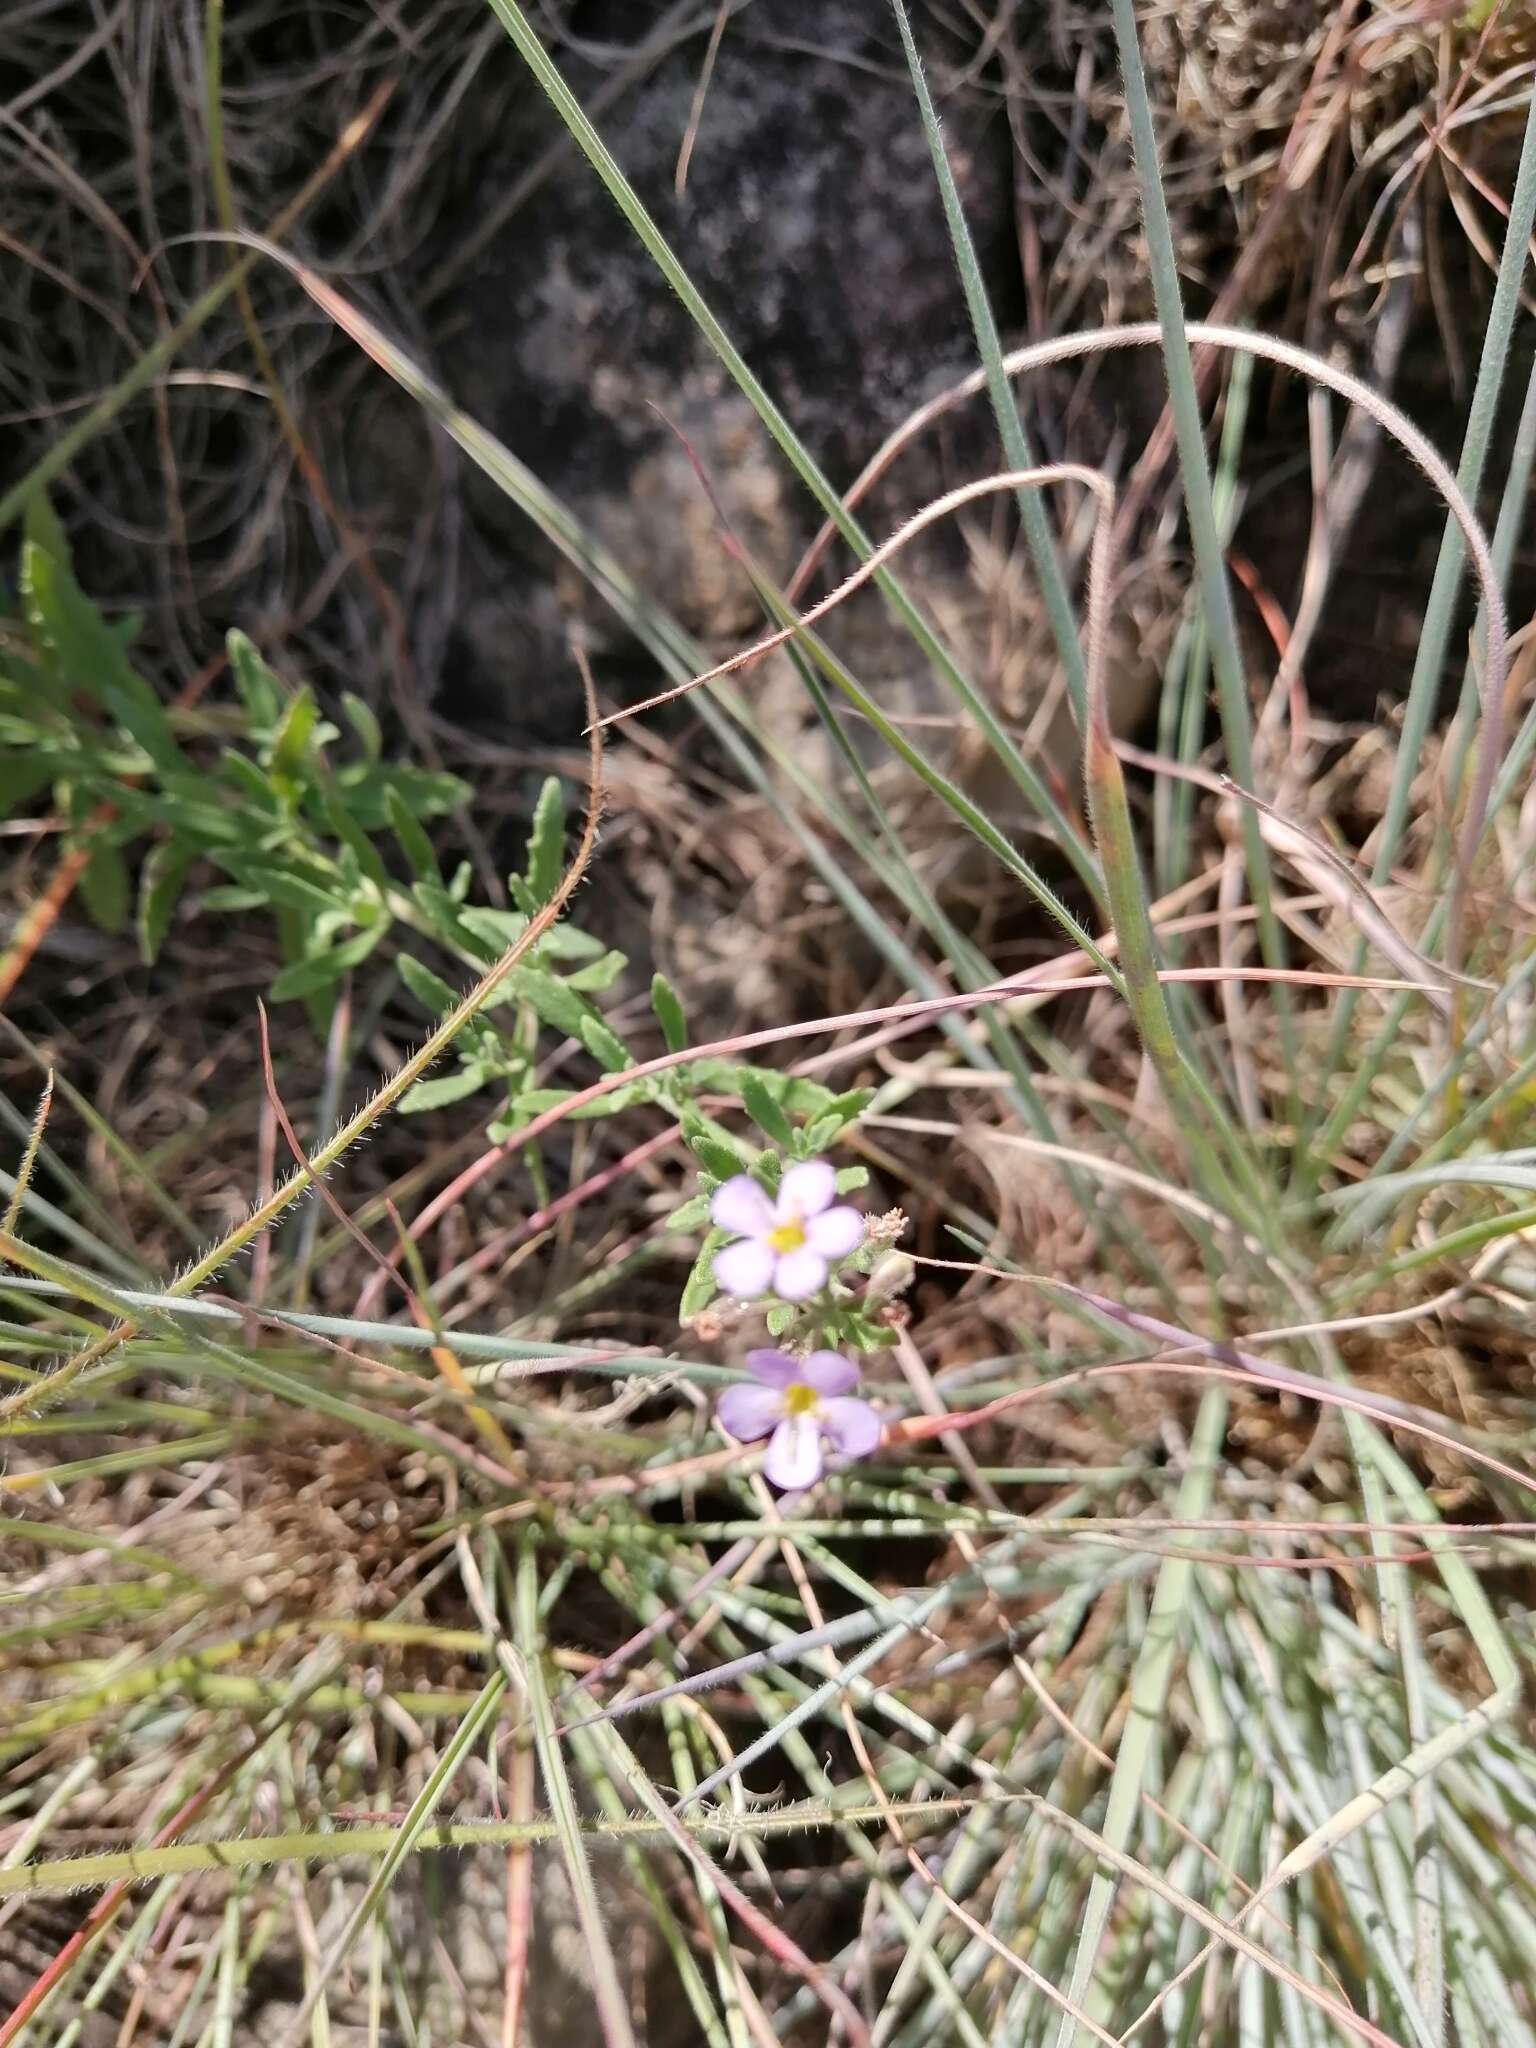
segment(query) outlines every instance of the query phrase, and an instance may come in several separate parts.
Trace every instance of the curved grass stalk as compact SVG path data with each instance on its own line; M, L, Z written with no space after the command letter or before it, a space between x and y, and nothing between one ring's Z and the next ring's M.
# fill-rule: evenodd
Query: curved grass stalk
M818 505L861 559L869 555L872 545L730 339L578 103L515 0L488 0L489 6L647 252ZM986 700L964 673L895 577L882 570L878 586L905 628L985 737L993 753L1064 848L1070 832L1051 793L1016 746Z
M1180 282L1132 0L1111 0L1111 12L1125 93L1168 390L1229 767L1237 782L1253 787L1251 712L1206 452L1204 430L1185 325ZM1269 859L1257 818L1243 812L1241 830L1250 893L1256 909L1262 958L1274 969L1286 965L1288 947L1274 908ZM1297 1057L1288 999L1277 989L1275 1007L1293 1102L1293 1117L1299 1126Z
M1467 501L1475 501L1481 485L1504 379L1536 215L1536 96L1531 96L1496 286L1462 444L1456 484ZM1447 518L1411 677L1392 783L1378 838L1374 878L1378 883L1389 876L1406 822L1411 789L1433 712L1452 631L1465 554L1465 528L1459 520ZM1499 764L1503 707L1503 663L1492 686L1484 679L1479 745L1457 853L1447 931L1450 965L1458 964L1465 902ZM1348 996L1341 1000L1330 1037L1322 1083L1324 1091L1342 1059L1355 1004ZM1489 564L1502 601L1502 578L1492 557ZM1490 635L1486 667L1496 669Z
M231 295L244 284L254 266L255 252L235 263L191 304L184 316L153 343L112 387L51 445L43 457L0 498L0 530L21 517L32 498L66 470L83 448L108 426L136 395L147 388ZM348 125L322 163L291 202L272 220L265 234L277 239L303 215L368 135L393 90L393 81L385 81Z
M952 170L946 153L937 113L919 57L904 0L891 0L941 195L946 222L985 374L987 387L1008 467L1019 472L1038 466L1004 370L1001 342ZM1064 580L1049 520L1038 498L1022 490L1017 494L1021 521L1080 732L1087 719L1087 670L1072 603Z
M1487 605L1488 649L1482 695L1485 709L1495 691L1501 691L1508 672L1508 627L1498 564L1469 499L1447 462L1420 429L1393 403L1364 381L1310 350L1272 335L1224 323L1189 321L1184 329L1190 341L1256 357L1288 368L1361 407L1411 459L1445 503L1452 521L1464 538L1482 602ZM1162 346L1163 331L1151 320L1056 336L1009 352L1003 366L1010 379L1057 364L1126 347ZM845 495L846 504L857 504L905 446L936 419L985 388L984 372L971 372L917 410L883 442ZM789 587L798 589L807 570L804 561ZM820 536L805 560L811 561L823 543Z

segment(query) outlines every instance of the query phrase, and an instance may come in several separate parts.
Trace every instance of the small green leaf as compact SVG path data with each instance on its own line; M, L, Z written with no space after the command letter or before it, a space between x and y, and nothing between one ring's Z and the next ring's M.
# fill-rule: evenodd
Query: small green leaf
M121 930L128 917L131 896L129 874L121 850L106 837L99 834L92 841L89 856L79 883L82 898L94 923L105 932L114 934Z
M680 1233L689 1233L708 1224L710 1209L710 1196L708 1192L695 1195L685 1202L667 1218L666 1229Z
M21 809L34 797L50 786L56 775L55 763L47 756L29 753L0 755L0 818L4 818Z
M382 734L378 719L369 705L351 691L343 691L342 702L345 713L360 741L366 756L370 762L378 762L382 752Z
M172 840L153 847L144 861L140 876L136 919L141 957L146 965L154 964L165 938L188 870L195 856L193 851Z
M297 690L287 705L270 744L269 772L279 787L286 783L296 792L305 780L311 742L319 722L319 709L312 690L306 684Z
M468 783L455 775L420 769L408 763L392 766L386 772L386 797L392 791L416 816L433 816L445 814L467 803L473 793Z
M279 974L270 988L270 999L275 1002L310 996L328 988L368 957L382 938L382 928L376 928L354 935L323 953L297 962Z
M536 945L535 956L541 960L593 962L608 955L603 942L571 924L558 922L542 934Z
M245 755L232 748L224 749L221 762L221 777L226 783L237 785L236 795L254 803L265 816L278 813L277 792L260 766Z
M568 987L583 992L604 992L612 986L627 965L627 957L619 951L607 951L598 958L564 977Z
M777 1145L788 1148L792 1140L792 1129L779 1104L766 1082L753 1073L748 1072L743 1075L741 1094L744 1108L755 1124Z
M349 849L363 874L382 892L390 887L388 871L371 840L337 795L331 794L324 801L324 814L336 837Z
M728 1240L729 1232L713 1227L706 1236L683 1289L678 1311L679 1321L686 1321L704 1309L718 1292L713 1272L713 1261L716 1254Z
M24 514L23 529L25 539L32 542L67 568L72 567L72 557L66 533L45 490L40 488L28 496Z
M203 891L199 902L204 910L216 912L240 912L267 906L268 898L264 891L235 884L220 884Z
M389 823L414 873L424 881L438 882L438 869L430 841L416 818L395 789L391 787L385 791L385 808Z
M69 687L89 694L156 764L173 770L184 761L155 692L132 668L118 639L97 608L77 586L66 564L31 540L23 549L22 592L27 619L38 645L53 656L60 678Z
M835 1177L836 1191L844 1194L859 1191L867 1187L870 1179L869 1170L860 1164L839 1169Z
M460 924L482 941L491 957L499 957L527 928L527 919L519 913L503 911L479 906L468 906L459 915Z
M727 1179L749 1172L749 1162L725 1133L711 1123L691 1104L685 1104L680 1113L680 1125L689 1148L707 1169L721 1179Z
M517 1120L507 1125L507 1131L519 1128L521 1123L541 1114L569 1100L575 1091L562 1088L541 1088L530 1090L520 1096L512 1107Z
M515 999L528 1005L543 1023L580 1042L582 1027L594 1014L580 996L569 990L561 980L544 970L518 965L510 969L504 984Z
M836 1098L824 1114L814 1119L804 1134L808 1153L819 1153L832 1144L863 1112L873 1098L874 1090L866 1088L853 1091Z
M790 1327L798 1311L794 1305L783 1303L776 1303L766 1311L765 1320L768 1333L773 1336L780 1336Z
M398 973L412 995L434 1016L446 1015L454 1006L458 998L449 984L412 956L402 953L395 962Z
M401 1100L399 1106L402 1113L414 1113L440 1108L461 1100L478 1091L486 1077L477 1064L471 1064L455 1072L418 1081Z
M294 872L214 852L213 856L244 888L259 890L266 902L283 905L311 916L329 914L346 908L344 899L338 890L326 888Z
M246 709L253 735L264 739L278 723L282 713L285 693L280 681L245 634L232 628L226 636L226 649L236 685Z
M553 896L561 880L564 863L565 806L559 777L550 776L544 783L536 805L528 844L526 874L529 891L536 904L541 906Z
M667 1050L674 1053L682 1051L689 1043L688 1029L680 1000L665 976L658 972L653 975L651 987L651 1005L662 1031Z

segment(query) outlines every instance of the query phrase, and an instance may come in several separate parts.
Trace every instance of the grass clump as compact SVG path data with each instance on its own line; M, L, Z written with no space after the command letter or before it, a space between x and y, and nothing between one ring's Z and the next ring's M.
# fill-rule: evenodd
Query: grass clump
M587 731L529 806L511 872L476 824L485 789L392 749L367 703L296 686L237 632L199 691L166 701L90 591L43 491L83 443L61 443L4 501L26 527L0 645L0 785L26 861L0 982L29 994L82 904L103 936L134 926L145 1000L184 1006L198 945L246 965L237 1023L200 1068L227 1100L192 1143L162 1046L69 1072L90 1022L19 1009L5 1031L0 1676L0 2043L499 2040L677 2044L1335 2040L1465 2047L1536 2040L1528 1610L1533 1189L1528 662L1506 619L1536 437L1529 396L1506 452L1536 194L1536 112L1516 56L1524 130L1461 449L1444 457L1378 386L1279 334L1186 317L1156 117L1129 4L1105 10L1123 81L1157 319L1003 350L906 7L892 11L951 226L981 367L933 400L839 493L738 353L515 0L491 14L853 560L823 601L723 531L762 605L765 638L721 663L372 317L296 257L278 267L596 590L708 734L717 801L834 920L857 1001L803 1005L795 933L763 921L784 1012L758 1031L708 1034L687 988L610 939L601 817L620 826L651 706L602 704L578 641ZM1260 688L1227 586L1256 362L1345 400L1446 522L1400 729L1340 730L1310 705L1295 641ZM1107 660L1149 481L1039 456L1031 372L1130 348L1161 352L1196 573L1163 673L1155 747L1134 746L1108 715ZM1026 749L901 580L906 542L985 498L1017 501L1082 747L1080 780ZM1031 818L1027 852L822 630L869 581ZM864 487L949 408L986 389L1002 458L876 546L857 516ZM757 665L785 649L837 766L812 775L754 703ZM980 905L940 893L900 797L917 789L986 865ZM695 769L653 742L675 840L697 813ZM1328 584L1332 430L1318 437L1312 566ZM97 404L104 424L175 354L172 327ZM1212 462L1203 365L1233 362ZM1448 50L1503 51L1492 15L1459 25ZM1457 607L1468 562L1478 601L1463 660Z

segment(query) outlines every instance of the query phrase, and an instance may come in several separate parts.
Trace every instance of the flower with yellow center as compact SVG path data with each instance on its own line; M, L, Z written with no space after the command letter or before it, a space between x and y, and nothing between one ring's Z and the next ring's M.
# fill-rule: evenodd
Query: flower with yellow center
M837 1352L817 1351L800 1361L773 1349L749 1351L746 1362L751 1379L728 1386L716 1404L716 1420L732 1436L745 1442L771 1438L763 1464L764 1475L783 1491L797 1491L814 1484L831 1460L835 1465L868 1455L878 1447L883 1429L873 1405L852 1393L860 1378L857 1366Z
M854 1208L835 1204L836 1184L832 1165L818 1159L785 1168L776 1198L771 1199L754 1178L742 1174L724 1182L711 1199L712 1222L733 1234L735 1241L717 1253L712 1266L717 1283L726 1293L748 1300L770 1293L792 1303L808 1299L826 1284L831 1265L856 1249L864 1236L864 1220Z

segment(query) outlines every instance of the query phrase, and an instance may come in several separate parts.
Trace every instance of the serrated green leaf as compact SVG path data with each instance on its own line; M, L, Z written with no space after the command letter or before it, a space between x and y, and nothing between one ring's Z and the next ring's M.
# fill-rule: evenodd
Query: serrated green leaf
M440 884L437 865L430 841L416 818L395 789L391 787L385 790L384 801L388 821L415 875L423 881Z
M270 988L270 1000L277 1002L311 996L329 988L347 972L365 960L378 944L383 934L382 928L375 928L352 936L322 954L301 960L280 972Z
M729 1232L712 1227L705 1238L684 1286L678 1309L679 1321L686 1321L703 1310L718 1292L713 1273L713 1258L729 1239Z
M756 1125L776 1144L787 1148L792 1140L792 1129L769 1085L755 1073L748 1072L743 1075L741 1092L743 1107Z
M380 760L382 752L382 734L378 719L369 705L351 691L343 691L342 702L345 713L359 739L368 760L375 763Z
M529 890L535 904L541 907L553 896L561 880L564 862L565 806L560 778L551 776L544 782L535 809L527 850L526 876Z
M412 995L434 1016L445 1016L454 1006L457 996L449 984L411 955L401 954L395 962L397 971Z
M835 1185L838 1193L849 1193L861 1190L868 1186L870 1178L869 1170L861 1164L839 1169L835 1176Z
M131 895L130 877L122 852L104 833L97 833L92 840L88 859L80 878L80 893L93 922L104 932L114 934L121 930L128 917Z
M246 635L236 628L226 634L226 650L236 686L246 710L253 735L265 739L281 719L285 695L281 682Z
M667 1050L674 1053L684 1050L689 1042L688 1028L680 1000L666 977L658 971L653 975L650 998L652 1010L661 1028Z
M466 1098L479 1090L487 1078L479 1066L472 1064L452 1073L432 1077L418 1082L402 1097L399 1106L402 1113L416 1113L443 1107Z
M141 958L146 965L153 964L164 941L189 868L195 856L194 852L172 840L153 847L145 860L140 874L136 920Z

